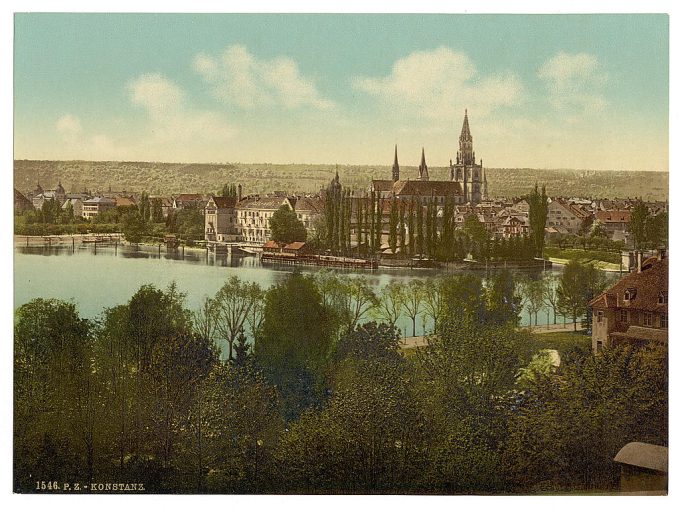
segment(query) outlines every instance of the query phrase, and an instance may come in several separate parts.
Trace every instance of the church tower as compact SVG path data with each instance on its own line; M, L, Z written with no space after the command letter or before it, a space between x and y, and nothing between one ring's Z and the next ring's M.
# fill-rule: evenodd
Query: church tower
M459 147L457 153L455 164L450 164L450 180L458 182L462 182L464 202L475 205L481 202L483 197L483 187L486 195L486 187L484 184L485 176L483 171L482 164L477 164L475 153L473 147L473 139L470 130L467 110L466 108L460 136L459 137Z
M423 181L429 181L429 175L427 166L425 161L424 146L422 149L421 160L419 168L419 173L418 180Z
M399 179L399 166L397 152L397 145L395 144L394 162L392 168L392 181L396 183Z

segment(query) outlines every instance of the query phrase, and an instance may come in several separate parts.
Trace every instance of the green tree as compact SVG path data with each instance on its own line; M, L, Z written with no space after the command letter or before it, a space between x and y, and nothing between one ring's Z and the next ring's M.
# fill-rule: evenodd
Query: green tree
M560 279L557 291L559 314L572 317L574 326L574 330L576 330L576 319L586 314L588 310L588 302L600 292L604 287L604 280L601 272L591 265L585 265L576 260L571 260L565 267Z
M225 341L228 347L227 360L234 361L234 345L239 336L244 330L255 308L264 297L264 293L261 287L256 283L247 283L242 281L236 276L231 276L217 292L211 305L216 335Z
M396 252L398 240L398 232L399 218L398 205L395 194L393 194L390 201L389 228L388 243L390 247L392 254L395 254Z
M392 281L381 288L378 305L376 308L376 314L384 321L388 324L394 326L401 316L403 309L403 301L405 297L405 289L403 283L396 281Z
M546 193L545 184L542 188L540 194L536 183L534 188L527 198L529 205L529 222L531 234L535 248L534 255L542 257L544 244L545 232L545 228L548 212L548 197Z
M463 227L464 232L476 246L482 246L488 239L488 233L476 214L470 214L465 219Z
M264 369L271 381L280 387L284 403L286 418L298 417L301 411L319 400L321 385L331 350L334 334L332 312L323 305L321 295L312 277L293 273L283 282L269 289L265 299L264 317L261 333L255 345L255 355L258 362Z
M615 455L627 442L638 441L666 446L668 438L668 404L667 391L668 377L667 348L658 346L646 348L622 347L605 350L596 356L585 355L577 362L563 363L558 377L551 375L539 377L528 387L509 413L508 429L509 433L502 463L508 479L520 490L531 490L540 487L561 490L587 489L610 490L616 487L618 469L613 461Z
M232 184L224 184L221 191L221 196L226 197L237 197L237 188L235 184L231 183Z
M643 247L646 240L647 223L649 219L650 215L648 207L642 200L638 200L636 204L632 210L629 228L633 239L635 249L639 249Z
M135 244L141 241L146 232L146 226L141 216L137 213L132 213L124 216L122 228L122 232L128 242Z
M664 248L668 246L668 215L666 212L662 212L654 216L649 217L646 222L646 230L645 237L652 248Z
M297 241L306 241L307 233L303 223L299 220L295 211L284 205L272 214L270 221L271 235L271 239L277 242L286 244Z
M152 221L156 223L160 223L164 221L162 206L162 200L159 198L153 198L151 201L151 215Z
M421 313L421 307L425 294L425 287L424 282L418 279L412 279L404 288L404 296L402 304L407 315L412 321L412 335L416 337L416 319Z
M35 478L52 479L68 476L72 478L92 479L99 450L95 428L102 402L98 401L96 384L93 378L91 324L79 316L74 304L52 299L35 299L18 308L15 314L14 342L14 486L16 491L25 492L35 490Z

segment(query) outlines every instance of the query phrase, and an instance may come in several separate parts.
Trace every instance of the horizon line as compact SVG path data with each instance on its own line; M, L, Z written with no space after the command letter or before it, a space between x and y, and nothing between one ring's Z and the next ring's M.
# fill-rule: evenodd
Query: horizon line
M64 162L107 163L144 163L176 165L202 164L215 166L224 165L289 165L296 166L365 167L381 167L390 168L391 164L378 164L364 163L360 164L338 163L316 163L294 162L250 162L236 161L214 162L186 161L168 161L123 159L48 159L14 158L13 162L21 161L30 162ZM585 168L551 167L505 166L484 166L484 169L497 170L515 169L526 170L549 171L593 171L614 172L618 171L629 172L644 172L669 173L669 169L641 169L619 168ZM432 169L446 169L450 166L429 165L428 167ZM418 165L400 164L400 167L409 167L418 168Z

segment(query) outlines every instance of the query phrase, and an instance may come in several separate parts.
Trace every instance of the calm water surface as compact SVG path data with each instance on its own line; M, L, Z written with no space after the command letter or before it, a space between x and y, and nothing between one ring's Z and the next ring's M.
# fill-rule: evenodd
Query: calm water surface
M222 256L206 255L205 251L167 252L151 247L97 247L96 254L92 246L78 246L32 247L16 246L14 253L14 309L34 298L56 298L75 302L82 317L94 318L106 308L127 302L142 284L152 284L161 289L175 281L180 291L187 294L186 302L189 309L198 309L205 297L212 297L229 277L236 275L243 280L258 283L265 288L282 281L294 268L290 266L274 267L260 265L258 258L253 256ZM366 277L377 292L392 280L404 281L436 275L438 272L426 269L381 269L357 273ZM404 316L397 323L404 335L412 335L411 319ZM417 320L416 333L421 334L433 325ZM539 323L546 323L546 315L543 311L539 316ZM522 324L528 324L528 315L523 311ZM313 272L319 269L311 267L300 269L305 272Z

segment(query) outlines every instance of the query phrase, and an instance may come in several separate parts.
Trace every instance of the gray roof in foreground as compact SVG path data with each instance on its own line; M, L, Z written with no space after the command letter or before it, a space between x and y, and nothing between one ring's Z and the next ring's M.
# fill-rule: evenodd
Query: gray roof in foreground
M668 447L639 442L632 442L625 445L615 456L614 461L620 463L648 469L666 473L668 472Z

